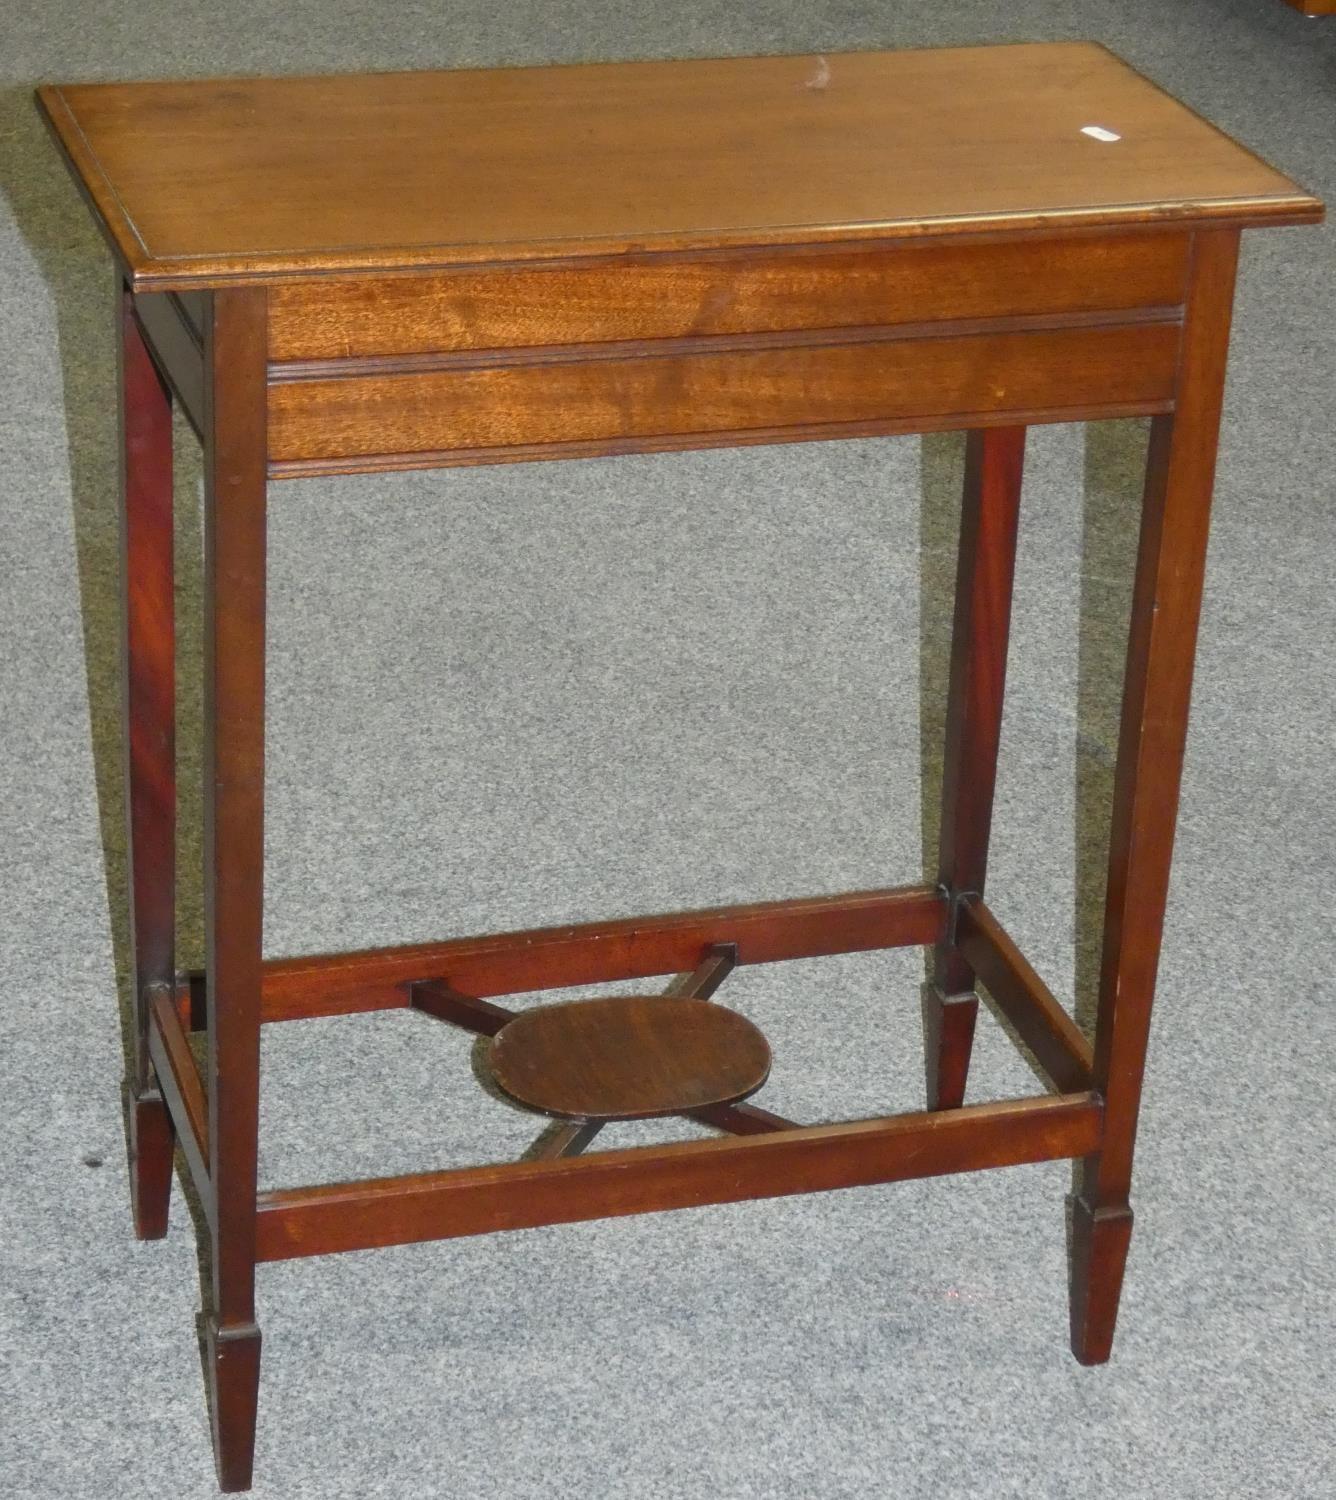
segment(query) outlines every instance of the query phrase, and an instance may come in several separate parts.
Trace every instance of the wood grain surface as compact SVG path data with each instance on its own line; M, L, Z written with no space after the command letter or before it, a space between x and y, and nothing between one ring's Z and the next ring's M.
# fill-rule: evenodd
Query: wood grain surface
M255 1253L265 1261L677 1208L813 1192L1074 1157L1095 1149L1101 1137L1102 1104L1097 1094L1079 1093L967 1106L958 1110L918 1113L773 1131L749 1136L638 1147L560 1159L509 1163L375 1180L279 1189L260 1194Z
M857 327L1011 315L1095 312L1182 304L1186 283L1189 235L1179 231L1152 234L996 243L922 241L789 251L731 252L698 259L671 256L579 265L509 267L275 286L270 296L270 358L275 361L334 360L424 352Z
M1322 204L1095 44L1067 43L932 51L301 78L44 86L38 98L119 264L127 685L136 1001L130 1131L139 1233L164 1231L174 1126L203 1198L210 1242L203 1331L220 1485L231 1492L251 1484L260 1357L256 1261L1075 1157L1081 1161L1072 1220L1071 1343L1083 1363L1108 1358L1132 1222L1129 1189L1183 755L1239 230L1321 219ZM971 434L940 883L270 962L263 960L266 483L274 476L947 429ZM1024 425L1034 422L1154 414L1116 774L1098 1023L1093 1050L982 901ZM257 1193L261 1022L405 1006L493 1037L499 1076L517 1097L572 1121L548 1141L547 1159ZM701 1000L732 966L917 944L936 945L935 996L981 979L1060 1095L805 1127L739 1100L765 1080L770 1052L750 1023ZM204 805L206 980L174 976L170 386L205 442ZM689 972L688 995L557 1006L511 1018L490 996ZM683 1111L734 1136L583 1156L598 1119ZM928 1006L931 1102L960 1105L974 1012L969 1004ZM203 1012L209 1040L205 1081L196 1072L185 1029Z
M447 464L455 451L474 461L494 450L580 444L608 449L682 435L686 447L712 435L763 432L783 441L792 429L815 433L961 413L1057 411L1103 406L1148 412L1163 409L1172 398L1180 330L1176 320L1114 327L901 336L902 331L853 332L844 340L740 347L736 338L719 350L610 354L600 345L596 355L273 383L270 387L270 459L275 465L426 453Z
M713 944L735 944L738 964L755 964L937 942L946 927L947 902L933 887L901 887L751 904L471 937L369 951L268 960L263 969L263 1015L268 1022L406 1006L411 1002L440 1015L442 995L422 996L418 982L443 977L462 994L481 998L535 990L615 982L673 974L692 968Z
M115 321L118 372L121 563L120 575L123 744L134 1029L127 1070L127 1129L133 1221L139 1239L161 1238L167 1231L176 1129L151 1059L150 992L173 982L175 968L175 833L176 825L174 565L172 404L127 288L118 288Z
M206 1361L219 1484L226 1493L250 1488L253 1461L260 1340L255 1320L255 1211L257 1180L263 906L267 527L265 451L265 290L241 286L214 295L204 333L205 484L204 489L204 890L207 987L209 1180L212 1197L211 1271L205 1310Z
M487 1051L488 1064L500 1089L522 1104L550 1115L574 1119L621 1120L660 1117L742 1100L761 1088L770 1072L771 1052L763 1034L744 1016L705 1000L660 996L601 997L542 1006L520 1013L496 1034Z
M1053 44L441 72L43 86L38 99L135 287L181 288L257 278L720 246L806 243L876 237L1118 225L1301 222L1320 218L1319 202L1095 43ZM1084 132L1091 125L1117 138L1103 141Z
M966 962L992 996L1019 1039L1056 1089L1066 1092L1092 1087L1093 1065L1091 1047L1079 1026L1059 1003L985 903L975 895L962 899L957 914L957 942Z
M938 882L956 904L964 891L982 892L985 882L1002 721L1026 434L1022 426L972 432L968 435L959 533L945 726L938 846ZM925 1047L925 1080L929 1108L957 1108L964 1101L978 1008L973 971L961 953L955 923L934 950L929 980L921 994Z

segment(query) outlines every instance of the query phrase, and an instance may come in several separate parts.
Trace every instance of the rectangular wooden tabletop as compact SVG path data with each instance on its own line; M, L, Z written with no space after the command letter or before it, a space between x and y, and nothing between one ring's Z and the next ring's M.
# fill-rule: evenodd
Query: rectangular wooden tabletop
M336 274L655 250L796 244L943 233L1047 233L1079 226L1311 222L1322 216L1318 201L1095 43L1064 43L935 50L295 78L45 86L38 96L119 257L140 288L213 286L323 272Z

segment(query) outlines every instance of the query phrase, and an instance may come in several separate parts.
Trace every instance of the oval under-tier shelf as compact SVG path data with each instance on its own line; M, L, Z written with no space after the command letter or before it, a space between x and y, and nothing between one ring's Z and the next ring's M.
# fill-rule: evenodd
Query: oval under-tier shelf
M680 1114L710 1105L738 1102L760 1089L769 1075L772 1054L763 1034L744 1016L708 1001L658 995L597 998L543 1006L519 1014L494 1035L488 1050L488 1062L498 1086L516 1101L543 1113L564 1118L600 1121L638 1119Z

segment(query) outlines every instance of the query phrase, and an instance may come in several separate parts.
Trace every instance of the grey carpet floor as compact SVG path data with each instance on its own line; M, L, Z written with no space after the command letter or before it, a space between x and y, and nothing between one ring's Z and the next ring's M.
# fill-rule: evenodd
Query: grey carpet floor
M1333 945L1336 481L1336 243L1331 229L1256 234L1244 254L1194 715L1136 1190L1138 1218L1114 1363L1087 1372L1067 1353L1062 1166L288 1263L260 1272L265 1361L255 1494L261 1497L804 1497L1320 1496L1333 1494ZM959 443L940 437L285 485L273 491L267 950L279 954L918 878L925 857L919 781L933 789ZM124 1003L123 852L117 782L113 397L107 259L28 102L39 79L352 69L1097 37L1312 187L1336 198L1336 21L1306 21L1276 0L867 4L857 0L639 5L622 0L191 4L0 0L0 663L0 1495L38 1499L214 1494L194 1326L198 1295L195 1225L179 1190L165 1243L131 1239L119 1103ZM1142 427L1117 424L1032 434L993 879L996 903L1054 987L1086 1015ZM399 1013L310 1023L266 1035L261 1178L269 1185L507 1157L533 1138L533 1123L476 1086L467 1037ZM739 975L724 993L772 1035L778 1063L762 1101L807 1120L915 1108L921 1093L915 955L817 961ZM198 649L198 458L181 439L182 633ZM993 1020L982 1025L972 1098L1038 1088ZM198 950L198 892L181 893L186 954ZM198 801L188 800L183 857L198 870ZM188 763L199 705L187 679L180 694Z

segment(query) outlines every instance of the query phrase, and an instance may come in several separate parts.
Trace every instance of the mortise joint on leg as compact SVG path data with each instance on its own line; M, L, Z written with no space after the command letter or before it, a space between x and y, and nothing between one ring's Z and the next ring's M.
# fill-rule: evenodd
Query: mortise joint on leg
M940 880L935 888L945 905L945 918L943 932L938 946L954 946L956 935L960 897L947 880Z
M215 1315L211 1314L205 1317L206 1330L210 1342L220 1348L225 1348L228 1344L254 1341L258 1342L261 1338L261 1330L255 1322L236 1324L218 1325Z
M958 936L960 913L966 903L970 901L979 901L983 898L981 890L972 887L966 888L956 888L944 883L939 887L947 904L946 926L942 941L944 947L955 947Z

